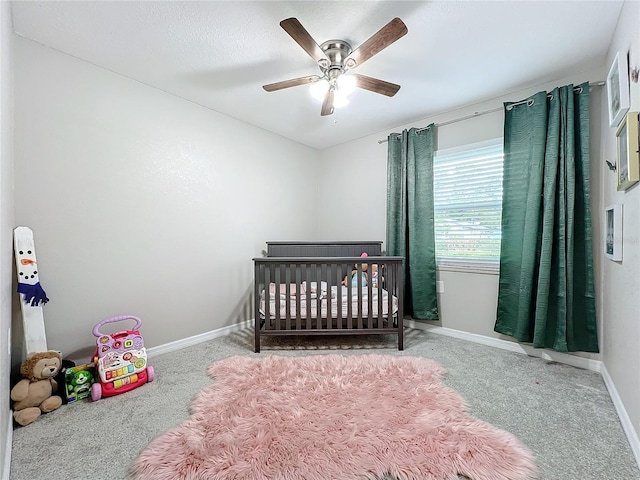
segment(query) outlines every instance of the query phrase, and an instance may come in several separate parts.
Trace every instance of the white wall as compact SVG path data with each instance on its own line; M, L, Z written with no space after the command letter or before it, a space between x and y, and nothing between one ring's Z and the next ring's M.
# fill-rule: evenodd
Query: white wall
M41 282L51 300L44 308L48 346L67 354L96 343L91 331L96 322L115 315L132 314L143 319L142 333L149 347L206 332L252 318L253 256L259 256L269 240L312 239L316 232L316 218L306 212L315 210L317 151L16 36L15 43L15 189L16 223L33 228Z
M10 416L10 407L9 398L11 354L9 350L11 318L12 282L13 248L12 230L14 221L13 198L13 69L12 61L13 35L10 6L10 2L0 2L0 165L0 367L0 477L8 479L8 472L12 423Z
M319 213L319 233L332 238L339 234L348 239L385 239L386 193L386 170L387 144L377 142L388 137L389 131L365 137L321 152L320 194L325 206ZM438 270L438 279L444 281L444 293L439 294L440 321L431 323L454 329L501 339L512 340L493 331L496 313L498 281L497 275ZM603 68L557 80L552 83L539 85L495 99L394 128L392 132L400 132L404 128L428 126L432 122L439 124L502 107L503 102L523 99L536 92L572 83L577 84L587 81L604 80ZM444 149L503 136L504 114L501 110L494 113L475 116L469 119L439 127L437 136L438 148ZM599 137L600 119L597 113L592 115L592 136ZM603 89L595 86L592 91L592 103L598 105ZM599 149L599 139L592 138L592 148ZM599 209L598 198L592 198L592 208ZM599 162L592 164L592 171L600 172ZM591 358L599 358L598 354L579 354ZM339 208L349 198L349 208ZM359 191L347 197L347 191Z
M606 206L616 203L623 203L623 262L614 262L607 259L602 260L599 296L601 304L603 362L613 382L636 433L636 440L640 432L640 294L640 190L640 183L623 192L617 192L616 187L616 175L605 167L604 158L614 162L616 157L615 128L609 126L606 120L601 127L602 140L601 153L599 159L602 172L600 187L603 193L599 212ZM628 0L624 5L612 43L607 56L607 70L617 52L629 53L629 66L640 68L640 3ZM630 82L630 111L640 112L640 84ZM607 102L604 94L601 104L604 117L607 113ZM640 463L640 443L636 454ZM602 241L597 248L602 252Z

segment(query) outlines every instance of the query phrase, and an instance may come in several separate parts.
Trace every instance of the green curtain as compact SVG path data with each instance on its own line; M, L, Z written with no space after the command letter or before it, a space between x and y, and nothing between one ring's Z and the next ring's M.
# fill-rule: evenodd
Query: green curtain
M431 124L428 128L404 130L401 134L393 133L388 137L387 198L387 232L386 236L387 254L405 257L405 283L404 307L406 313L416 319L438 320L436 284L433 183L433 165L435 125Z
M526 102L505 103L503 206L500 268L497 319L494 330L539 348L547 348L563 352L577 351L598 352L594 284L590 200L589 131L590 125L589 84L585 83L574 90L573 85L564 86L549 92L539 92Z

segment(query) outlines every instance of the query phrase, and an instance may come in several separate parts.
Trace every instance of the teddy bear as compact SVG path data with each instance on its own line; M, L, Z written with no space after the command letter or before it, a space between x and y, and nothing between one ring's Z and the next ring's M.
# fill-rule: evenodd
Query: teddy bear
M62 403L61 397L53 394L57 388L57 383L54 378L60 369L62 362L60 352L50 350L45 352L30 353L21 365L20 372L23 377L11 390L10 396L13 401L14 419L18 424L24 426L33 422L43 413L47 413L59 408Z

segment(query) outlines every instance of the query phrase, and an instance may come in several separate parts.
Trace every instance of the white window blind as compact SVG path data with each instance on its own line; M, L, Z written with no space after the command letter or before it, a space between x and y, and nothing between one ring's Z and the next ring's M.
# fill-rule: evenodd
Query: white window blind
M434 161L434 203L436 254L438 266L456 269L475 269L494 271L499 269L501 230L502 185L503 171L503 142L502 138L435 152Z

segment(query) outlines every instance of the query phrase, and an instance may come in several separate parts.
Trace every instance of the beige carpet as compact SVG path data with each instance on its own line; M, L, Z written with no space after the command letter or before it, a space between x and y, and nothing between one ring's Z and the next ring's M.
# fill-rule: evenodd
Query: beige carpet
M441 364L447 372L443 382L458 392L468 402L470 414L516 436L534 452L542 480L639 480L640 472L610 398L599 374L518 354L418 330L407 330L404 352L396 351L396 337L284 337L263 339L262 354L253 354L253 331L249 329L175 352L150 358L157 374L154 382L120 396L68 405L41 417L34 424L14 430L11 472L11 480L124 480L129 467L151 441L187 419L191 402L195 395L212 382L205 371L211 363L237 354L259 359L274 354L287 356L373 353L430 358Z

